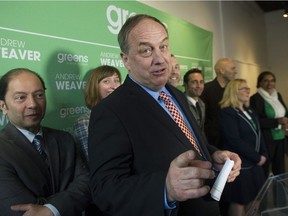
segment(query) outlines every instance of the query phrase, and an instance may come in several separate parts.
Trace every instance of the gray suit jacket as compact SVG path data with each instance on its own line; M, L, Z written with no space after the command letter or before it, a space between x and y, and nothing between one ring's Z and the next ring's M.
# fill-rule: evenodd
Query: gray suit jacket
M200 107L201 113L201 120L200 118L197 111L196 112L196 107L193 105L191 101L187 100L189 105L189 107L198 124L201 129L201 130L204 135L204 131L205 115L205 105L203 101L199 98L198 101Z
M23 215L23 212L14 212L9 209L11 205L28 203L41 204L49 203L56 207L62 216L79 216L90 200L88 182L89 178L88 171L81 161L77 156L75 144L73 138L69 133L47 128L43 128L43 135L46 152L48 156L48 164L43 160L33 146L23 134L16 128L12 124L8 123L6 127L0 132L0 216L18 216Z

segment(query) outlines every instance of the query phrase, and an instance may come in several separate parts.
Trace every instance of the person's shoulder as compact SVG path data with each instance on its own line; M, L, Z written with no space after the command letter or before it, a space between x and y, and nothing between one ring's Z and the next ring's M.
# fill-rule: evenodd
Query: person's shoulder
M256 93L255 93L250 97L250 101L256 100L259 99L257 100L262 99L262 97L257 91Z
M69 132L62 130L49 127L43 127L42 129L45 137L45 135L52 136L54 136L56 138L70 138L68 139L72 138L73 140L73 137Z
M199 104L206 106L205 105L205 104L203 100L199 97L198 100Z
M219 86L218 81L216 79L215 77L215 79L210 81L206 83L205 82L204 91L208 92L206 91L215 91L215 87Z
M89 121L91 112L89 109L89 111L85 113L79 117L75 120L74 125L77 124L81 124L82 122Z
M234 115L239 112L238 111L238 110L234 108L230 107L226 107L221 109L221 113L224 114Z
M170 93L178 98L184 99L186 101L187 99L185 93L184 93L176 87L173 86L169 84L165 84L167 85L165 86Z

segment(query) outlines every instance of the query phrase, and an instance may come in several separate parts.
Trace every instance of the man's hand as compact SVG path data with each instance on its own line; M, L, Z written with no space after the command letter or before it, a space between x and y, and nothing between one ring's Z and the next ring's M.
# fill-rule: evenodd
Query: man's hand
M25 216L53 216L53 215L52 211L48 208L42 205L30 204L17 204L19 205L15 205L11 206L11 210L16 211L21 211L26 212L22 215Z
M191 150L190 150L183 153L173 160L170 165L166 179L166 188L167 198L169 202L176 201L184 201L189 199L202 197L208 193L211 187L204 185L206 179L211 179L215 177L215 173L211 170L212 164L207 161L195 160L195 153Z
M241 165L242 162L238 154L228 151L217 151L213 153L212 158L214 162L214 166L218 169L221 170L226 160L229 159L234 161L234 165L228 177L227 182L233 182L240 173Z

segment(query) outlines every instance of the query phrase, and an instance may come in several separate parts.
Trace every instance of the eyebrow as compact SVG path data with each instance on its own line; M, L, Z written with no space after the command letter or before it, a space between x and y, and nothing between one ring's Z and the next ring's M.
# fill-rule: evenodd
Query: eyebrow
M140 47L142 45L147 46L151 46L151 43L149 42L140 42L139 45ZM168 41L169 37L168 39L168 36L164 38L161 42L162 43L166 41Z
M17 91L13 93L14 95L17 94L31 94L23 91ZM33 92L32 93L32 94L40 92L45 92L45 90L44 89L40 89L38 90L37 90Z

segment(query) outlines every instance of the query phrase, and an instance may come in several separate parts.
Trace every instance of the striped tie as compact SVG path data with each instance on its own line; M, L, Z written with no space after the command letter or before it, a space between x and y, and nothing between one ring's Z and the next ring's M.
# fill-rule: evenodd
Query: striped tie
M187 126L176 107L170 99L165 92L162 91L159 96L159 98L163 100L166 107L168 109L172 116L174 120L181 129L191 143L200 155L202 156L202 155L198 146L195 140L193 135Z
M46 154L43 150L42 143L41 145L42 137L41 135L36 135L34 138L33 142L32 142L35 148L42 157L42 158L46 160L47 159L47 155Z

